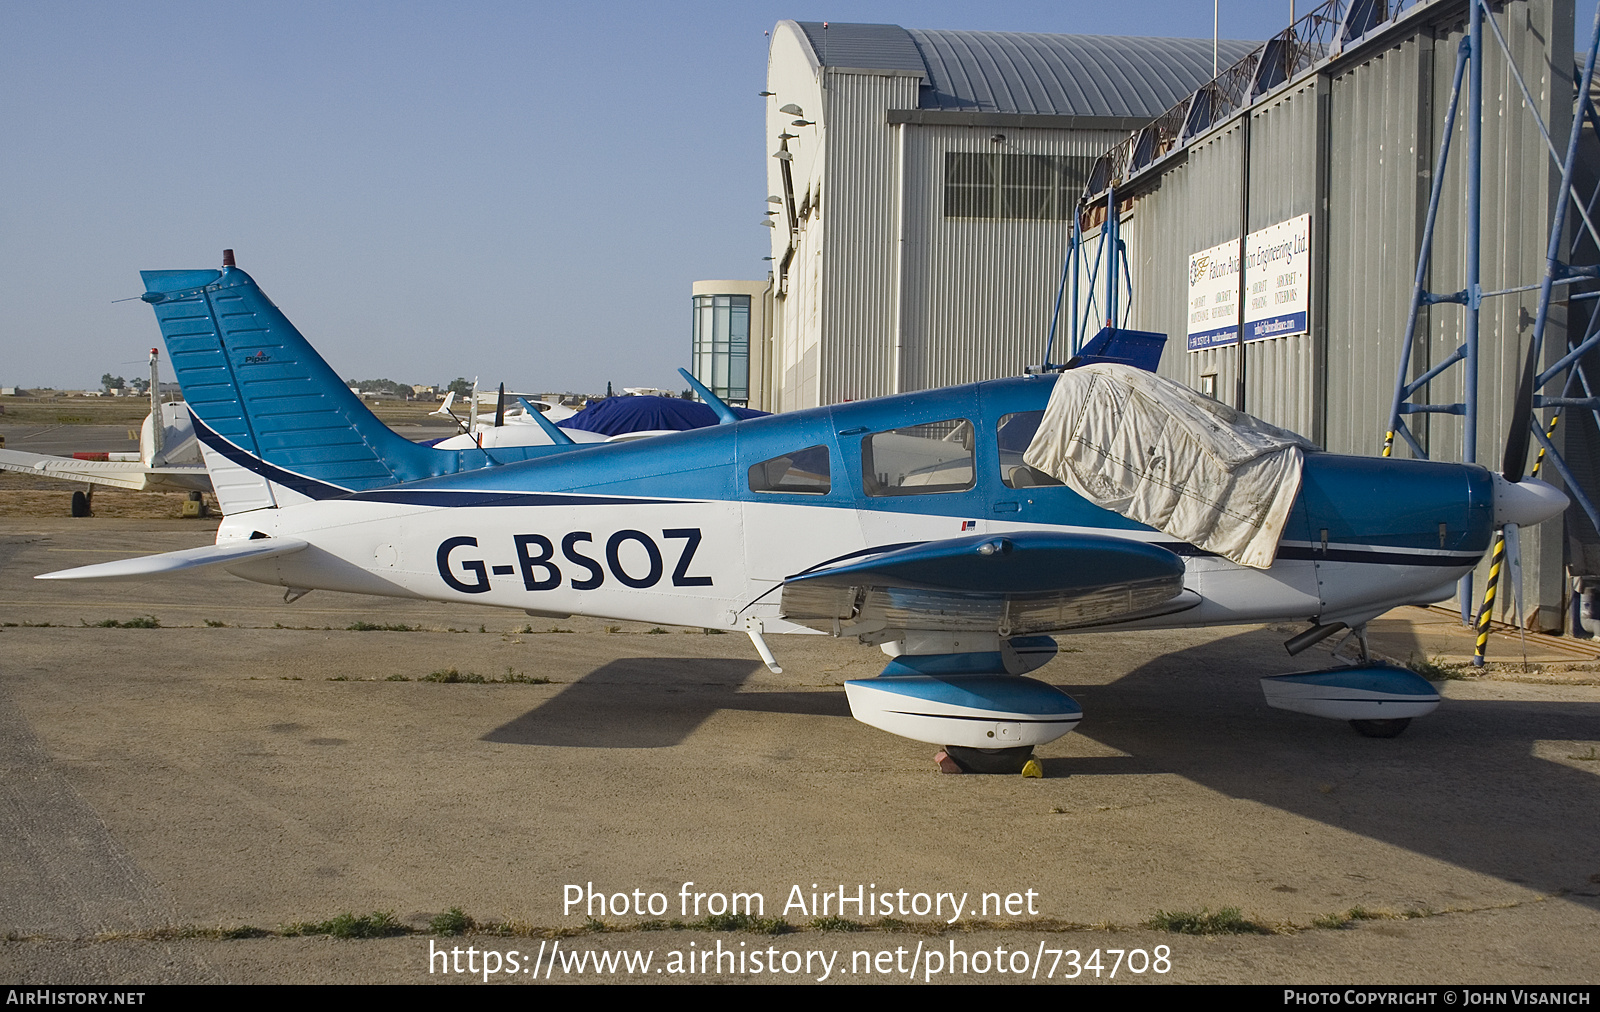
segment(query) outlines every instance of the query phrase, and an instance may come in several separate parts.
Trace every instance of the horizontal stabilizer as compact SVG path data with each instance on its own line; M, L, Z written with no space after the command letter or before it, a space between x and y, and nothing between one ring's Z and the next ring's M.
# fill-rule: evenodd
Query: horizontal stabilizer
M1066 368L1070 369L1094 363L1109 362L1127 365L1149 372L1156 372L1167 338L1166 334L1123 329L1106 326L1093 338L1067 363Z
M290 554L307 548L307 542L289 538L266 538L262 539L231 541L227 543L98 564L39 575L35 579L56 580L104 580L141 578L217 565L234 564Z
M136 461L96 460L73 458L11 450L0 450L0 470L19 472L58 479L104 485L138 491L205 491L211 487L207 471L202 465L150 467Z

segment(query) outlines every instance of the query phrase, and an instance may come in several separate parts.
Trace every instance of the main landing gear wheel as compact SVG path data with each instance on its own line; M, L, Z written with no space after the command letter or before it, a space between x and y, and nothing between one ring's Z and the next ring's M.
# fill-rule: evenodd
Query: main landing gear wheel
M82 491L73 491L71 498L71 516L76 517L87 517L92 515L91 498Z
M1410 724L1411 718L1397 718L1392 719L1350 720L1351 726L1362 735L1371 738L1394 738L1401 734Z
M956 746L945 746L945 752L964 772L984 774L1018 774L1032 757L1033 746L991 749Z

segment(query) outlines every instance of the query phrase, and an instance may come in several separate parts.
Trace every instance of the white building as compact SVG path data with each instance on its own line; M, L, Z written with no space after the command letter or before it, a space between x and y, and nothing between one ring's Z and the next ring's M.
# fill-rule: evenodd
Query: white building
M769 219L774 222L771 353L755 386L770 389L770 408L786 410L1016 374L1041 357L1067 241L1071 211L1095 157L1213 77L1212 41L908 29L895 25L782 22L772 32L768 71ZM1222 42L1217 59L1224 68L1254 48L1252 43Z

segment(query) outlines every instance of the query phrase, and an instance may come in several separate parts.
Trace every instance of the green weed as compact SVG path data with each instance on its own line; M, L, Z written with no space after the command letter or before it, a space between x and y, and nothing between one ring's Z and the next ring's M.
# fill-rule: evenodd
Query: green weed
M423 631L422 627L403 624L381 624L358 621L346 626L346 631L358 631L362 632L369 631L412 632Z
M434 934L451 936L460 935L476 927L474 920L463 912L460 907L453 907L448 911L431 918L429 925L429 931Z
M148 629L161 628L157 618L153 616L136 617L122 622L113 619L107 619L100 622L91 624L84 620L80 620L84 627L99 628Z
M1144 925L1148 928L1182 934L1199 935L1240 934L1271 934L1270 930L1243 917L1239 909L1235 907L1225 907L1213 913L1205 908L1198 912L1175 912L1159 911Z
M810 921L810 927L815 930L825 931L858 932L864 930L865 926L857 922L838 916L823 916Z
M219 929L219 938L230 940L262 938L271 936L272 932L265 929L249 926L236 926L238 927Z
M719 915L713 914L698 922L691 922L687 925L690 929L727 932L738 931L746 931L758 934L775 935L788 934L796 929L781 917L768 918L749 914L730 913Z
M392 911L379 911L358 917L348 911L324 922L302 922L285 927L280 933L287 937L318 935L327 935L337 938L377 938L408 934L410 929L394 920Z
M474 672L461 673L454 665L448 668L436 670L427 675L420 677L420 681L443 683L466 683L481 684L487 681L485 677Z
M1414 656L1408 660L1406 667L1428 680L1434 681L1467 679L1473 677L1463 667L1446 663L1438 656L1430 660L1420 660Z

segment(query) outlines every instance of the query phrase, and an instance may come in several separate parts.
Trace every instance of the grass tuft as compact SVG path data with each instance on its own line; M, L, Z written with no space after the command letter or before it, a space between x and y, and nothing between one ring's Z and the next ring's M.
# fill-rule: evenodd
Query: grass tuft
M658 627L654 627L648 630L646 634L665 634L668 632L664 628Z
M471 671L464 673L454 666L436 670L427 675L421 677L419 681L442 683L466 683L481 684L488 680L483 676Z
M385 681L409 682L411 679L407 676L398 673L389 675L385 679Z
M346 627L346 631L356 631L360 632L373 631L408 632L423 631L422 627L403 624L392 624L370 623L362 621L357 621Z
M508 665L504 676L492 678L472 671L462 672L454 666L437 670L418 679L419 681L441 683L500 684L550 684L552 679L541 676L530 676L522 672L516 672ZM386 680L409 680L401 676L392 676Z
M686 925L689 929L698 930L731 932L736 931L747 931L752 933L770 935L780 935L790 933L796 929L780 916L770 918L741 913L718 914L713 914L700 921L691 922Z
M1198 912L1181 911L1177 912L1159 911L1144 925L1148 928L1182 934L1197 935L1241 934L1271 934L1268 928L1244 918L1237 907L1225 907L1213 913L1205 908Z
M448 911L432 918L429 923L429 932L438 935L454 936L460 935L476 927L475 921L470 916L466 915L460 907L453 907Z
M272 936L272 932L261 928L250 926L236 926L238 927L220 929L218 934L220 938L229 940L263 938Z
M817 918L811 921L809 925L812 929L827 932L833 931L848 932L857 932L865 930L865 926L859 923L840 916L832 915Z
M1471 679L1472 675L1462 666L1447 664L1438 656L1428 660L1422 660L1413 656L1407 661L1406 668L1431 681Z
M84 620L80 620L84 627L99 628L148 629L161 628L157 618L153 616L136 617L122 622L113 619L107 619L100 622L91 624Z
M329 920L320 922L302 922L288 926L279 933L287 937L318 935L326 935L341 939L390 937L409 933L409 929L395 920L392 911L378 911L359 917L349 912L343 913Z
M225 622L207 619L203 621L208 628L223 628L227 626Z

